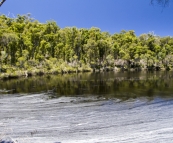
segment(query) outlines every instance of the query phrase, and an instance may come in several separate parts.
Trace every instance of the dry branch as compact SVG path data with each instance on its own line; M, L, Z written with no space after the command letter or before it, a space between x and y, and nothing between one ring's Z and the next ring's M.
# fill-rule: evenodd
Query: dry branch
M7 0L3 0L0 2L0 6L2 6L2 4Z

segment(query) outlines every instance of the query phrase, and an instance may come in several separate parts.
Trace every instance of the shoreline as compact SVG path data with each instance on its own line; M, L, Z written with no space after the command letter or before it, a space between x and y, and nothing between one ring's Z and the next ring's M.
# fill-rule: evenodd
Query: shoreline
M121 72L125 71L130 72L138 71L136 72L145 71L172 71L172 69L160 68L161 69L153 68L127 68L129 69L122 67L114 67L98 68L88 68L84 69L80 68L72 68L72 67L68 70L59 70L53 69L49 70L41 69L25 70L21 69L15 70L9 73L0 73L0 80L5 80L16 79L24 77L31 77L35 76L50 75L57 75L62 74L60 75L67 74L78 73L95 72L95 73L100 72L111 72L109 71L117 72Z

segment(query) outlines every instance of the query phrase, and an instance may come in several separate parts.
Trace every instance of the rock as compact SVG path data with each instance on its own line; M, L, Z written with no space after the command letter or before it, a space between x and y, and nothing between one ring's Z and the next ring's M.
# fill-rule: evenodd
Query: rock
M9 141L1 141L0 143L15 143L12 141L13 142Z
M17 143L15 142L10 138L2 138L4 139L0 139L0 143Z

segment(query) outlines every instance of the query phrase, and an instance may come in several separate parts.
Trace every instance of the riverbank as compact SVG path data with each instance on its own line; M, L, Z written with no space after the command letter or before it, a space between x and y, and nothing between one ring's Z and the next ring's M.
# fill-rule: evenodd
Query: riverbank
M0 75L0 80L11 79L15 79L23 77L39 76L46 75L51 75L64 74L77 73L94 72L107 72L112 71L116 72L127 71L172 71L172 69L160 68L154 67L142 68L138 67L132 68L128 68L124 66L106 67L100 67L96 66L94 67L90 67L86 65L87 66L79 67L66 67L60 68L56 67L51 69L43 68L38 68L34 67L27 70L26 69L22 69L14 67L10 67L5 69L6 72L1 72Z
M67 74L72 73L87 72L91 72L94 70L88 67L83 67L79 68L70 67L57 68L57 67L51 69L41 68L34 68L34 67L27 70L14 67L12 67L5 70L8 72L6 72L0 73L0 79L13 79L23 77L28 77L33 76L44 75L55 74L53 75L60 74Z

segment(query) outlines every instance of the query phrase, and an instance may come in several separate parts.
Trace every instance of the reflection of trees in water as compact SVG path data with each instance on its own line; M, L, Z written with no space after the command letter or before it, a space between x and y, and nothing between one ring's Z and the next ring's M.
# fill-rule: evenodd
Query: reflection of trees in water
M130 73L118 74L113 73L109 73L93 74L73 74L50 76L35 77L29 78L24 78L13 80L1 81L0 84L1 89L8 89L6 90L16 89L12 91L15 93L38 93L42 92L51 94L54 96L80 96L95 95L99 97L108 98L122 98L124 99L141 97L142 96L159 96L170 95L173 91L173 81L172 72L157 73L159 72L149 73L145 73L140 75L134 73Z

